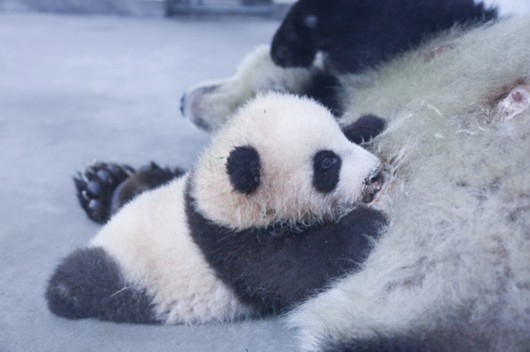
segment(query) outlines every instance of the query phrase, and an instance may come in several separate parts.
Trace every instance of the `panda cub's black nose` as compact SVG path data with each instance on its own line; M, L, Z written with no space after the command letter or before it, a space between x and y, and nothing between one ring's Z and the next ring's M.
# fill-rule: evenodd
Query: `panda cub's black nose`
M383 178L383 173L380 169L376 174L372 176L368 179L368 183L374 185L382 185L384 177Z
M384 176L382 170L379 170L373 174L366 179L365 182L362 193L362 203L369 203L373 201L377 193L382 189L384 181Z

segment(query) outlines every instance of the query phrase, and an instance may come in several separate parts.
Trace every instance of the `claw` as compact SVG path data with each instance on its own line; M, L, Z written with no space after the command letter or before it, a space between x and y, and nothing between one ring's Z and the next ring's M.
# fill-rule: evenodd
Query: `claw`
M87 191L86 190L82 190L80 193L81 197L85 200L90 200L90 197Z
M84 181L82 176L79 172L78 175L73 178L76 189L80 190L86 188L87 183Z

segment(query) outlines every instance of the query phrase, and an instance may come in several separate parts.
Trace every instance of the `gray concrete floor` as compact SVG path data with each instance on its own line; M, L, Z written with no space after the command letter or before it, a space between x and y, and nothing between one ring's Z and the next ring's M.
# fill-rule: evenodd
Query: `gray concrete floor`
M242 56L256 45L269 41L278 23L261 20L223 20L195 21L152 19L130 19L115 17L64 17L52 15L0 14L0 346L1 352L59 351L293 351L296 341L278 319L200 326L146 326L108 323L92 320L69 321L52 315L47 309L43 295L46 282L59 260L74 249L85 245L99 228L85 217L77 203L71 178L73 174L95 160L126 162L136 166L151 160L167 165L190 166L209 139L208 135L197 130L179 116L179 97L187 87L202 80L230 76Z

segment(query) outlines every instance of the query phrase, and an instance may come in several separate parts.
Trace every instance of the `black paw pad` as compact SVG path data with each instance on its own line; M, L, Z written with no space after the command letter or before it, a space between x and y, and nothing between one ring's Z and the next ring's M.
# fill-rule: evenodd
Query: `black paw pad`
M121 165L109 163L97 163L87 168L84 172L78 173L74 178L77 196L81 206L89 218L94 221L101 224L105 223L111 217L111 203L114 192L122 182L135 173L134 169L127 165Z

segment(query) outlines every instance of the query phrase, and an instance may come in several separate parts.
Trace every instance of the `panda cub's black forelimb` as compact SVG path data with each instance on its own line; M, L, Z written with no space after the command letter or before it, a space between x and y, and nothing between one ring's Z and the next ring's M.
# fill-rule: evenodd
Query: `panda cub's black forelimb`
M152 162L136 170L129 165L112 163L106 163L98 162L79 173L74 178L74 182L78 199L82 208L88 217L93 221L100 224L106 223L110 218L114 214L125 204L141 193L147 190L153 189L183 175L185 171L177 167L173 169L160 167L156 163Z

